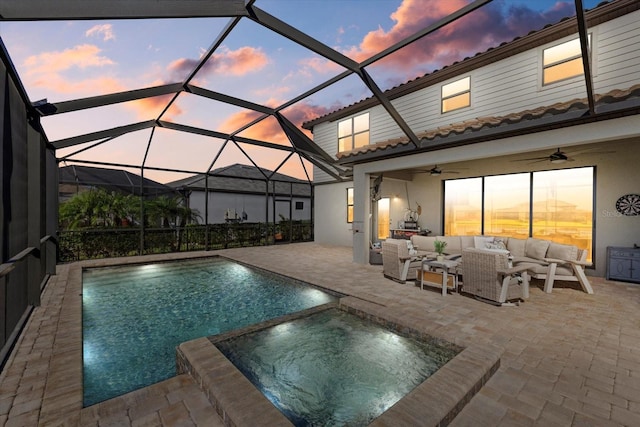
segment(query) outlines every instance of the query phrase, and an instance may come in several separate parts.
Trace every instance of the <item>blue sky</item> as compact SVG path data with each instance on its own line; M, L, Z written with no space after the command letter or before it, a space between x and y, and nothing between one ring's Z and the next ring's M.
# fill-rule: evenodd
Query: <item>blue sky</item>
M128 20L57 22L0 22L0 34L33 102L44 98L55 102L182 81L199 57L208 49L229 19ZM244 18L193 81L197 86L270 106L280 105L343 71L339 66ZM256 0L255 5L353 59L360 62L469 2L463 0ZM573 14L574 1L553 1L497 0L467 16L463 21L408 46L368 69L380 87L386 89L482 51ZM145 120L156 119L168 99L151 99L44 118L43 125L51 141ZM223 142L161 129L156 131L146 165L196 171L207 169ZM255 113L184 93L163 119L214 130L233 132L254 118ZM353 76L339 84L303 100L286 111L287 118L298 124L371 95L362 83ZM124 136L75 156L79 159L131 164L141 164L151 131L146 130ZM287 140L272 120L243 132L246 136L287 145ZM253 154L260 153L259 165L273 170L284 158L284 153L270 153L260 147L247 147ZM236 162L249 163L239 149L227 147L214 167ZM300 162L291 160L285 172L304 178ZM175 174L149 172L149 176L162 182L182 178ZM72 153L83 146L58 151L59 158ZM584 1L585 8L593 8L598 2Z

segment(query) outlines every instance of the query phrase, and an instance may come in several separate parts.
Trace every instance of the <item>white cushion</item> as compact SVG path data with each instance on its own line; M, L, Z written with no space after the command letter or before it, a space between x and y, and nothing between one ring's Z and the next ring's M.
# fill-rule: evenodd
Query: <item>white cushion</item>
M578 256L578 250L577 246L573 245L568 245L551 242L548 249L547 254L547 258L550 258L566 260L577 260Z
M511 252L512 255L521 257L525 257L525 252L526 240L524 239L513 238L509 238L507 245L507 249Z
M494 237L492 236L489 237L485 236L474 236L474 248L479 249L485 249L487 248L487 244L493 243Z
M534 238L528 238L526 243L525 250L525 256L536 259L540 259L545 258L545 256L550 244L550 241Z

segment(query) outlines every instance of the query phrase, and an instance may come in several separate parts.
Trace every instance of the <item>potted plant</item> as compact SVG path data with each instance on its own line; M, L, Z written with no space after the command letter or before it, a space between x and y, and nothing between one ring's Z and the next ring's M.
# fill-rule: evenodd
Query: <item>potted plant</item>
M436 239L434 242L434 246L435 250L438 255L437 255L436 259L440 262L444 260L444 250L447 245L446 241L441 241Z

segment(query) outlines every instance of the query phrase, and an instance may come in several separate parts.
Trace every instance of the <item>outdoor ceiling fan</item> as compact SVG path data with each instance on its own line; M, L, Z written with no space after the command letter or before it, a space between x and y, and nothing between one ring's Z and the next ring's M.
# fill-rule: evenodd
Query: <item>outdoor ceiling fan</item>
M547 156L543 156L523 159L515 160L516 161L529 161L533 163L548 161L554 164L560 164L568 161L570 162L575 160L566 153L557 148L557 150L551 154ZM614 151L590 151L595 148L583 150L573 153L575 155L587 152L602 154L613 153Z
M435 166L429 169L418 169L414 172L419 173L428 173L432 176L438 176L442 174L456 174L460 173L458 171L448 170L444 170L438 167L438 165L433 165Z

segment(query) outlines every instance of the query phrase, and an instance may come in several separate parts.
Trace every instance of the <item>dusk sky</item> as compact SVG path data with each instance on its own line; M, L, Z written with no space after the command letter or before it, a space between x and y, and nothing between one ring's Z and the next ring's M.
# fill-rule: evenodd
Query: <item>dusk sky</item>
M210 19L132 20L47 22L0 22L0 35L17 69L31 101L45 99L56 102L182 81L228 22L228 18ZM247 19L243 19L191 83L201 87L268 106L278 106L342 72L340 67ZM361 62L470 2L460 0L256 0L255 5L351 58ZM574 14L574 1L496 0L455 23L406 47L367 69L380 87L384 90L455 62ZM43 125L50 141L157 118L170 98L159 97L43 118ZM156 129L146 165L192 171L206 171L224 141L163 129ZM231 133L254 119L259 114L183 92L174 106L162 119L182 124ZM301 101L284 111L285 116L297 125L371 95L358 77L352 76L335 85ZM71 157L76 159L140 165L152 131L148 129L123 136ZM290 145L274 119L267 119L239 135L276 143ZM259 166L274 170L287 154L253 146L243 146ZM251 164L236 146L228 145L213 168L235 163ZM303 179L307 178L296 155L280 171ZM149 171L144 176L163 182L184 178L183 174ZM89 143L57 151L59 159L94 143ZM586 9L595 7L598 1L589 0L583 2ZM305 164L310 175L312 169L310 163Z

